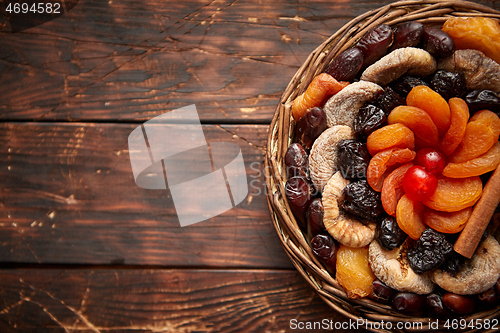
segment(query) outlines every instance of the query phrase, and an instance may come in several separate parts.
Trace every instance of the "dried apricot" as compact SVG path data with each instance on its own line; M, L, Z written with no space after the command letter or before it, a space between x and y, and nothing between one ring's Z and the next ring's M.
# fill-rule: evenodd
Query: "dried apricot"
M388 148L409 148L410 150L414 150L415 144L415 139L413 131L403 124L397 123L396 124L388 125L381 128L373 132L368 136L367 141L367 146L369 153L373 156L378 152Z
M482 184L481 179L477 176L465 178L450 178L442 176L443 177L438 178L438 186L432 197L422 202L428 207L439 211L452 212L458 211L474 205L479 199L482 193Z
M466 102L463 99L454 97L449 100L449 104L451 116L450 127L441 140L440 146L440 150L447 155L451 155L455 150L462 140L466 129L467 123L469 119L469 109Z
M442 174L447 177L454 178L464 178L474 176L479 176L495 169L500 163L500 142L497 141L490 150L489 150L484 154L471 160L465 162L459 163L448 163L446 167L443 170Z
M415 240L419 239L421 234L427 228L423 221L423 212L425 207L421 201L414 201L405 195L404 194L398 202L396 210L396 220L400 228L410 237Z
M312 80L304 93L300 95L293 101L292 108L292 115L296 122L310 109L314 107L321 107L325 103L327 99L347 86L350 82L339 82L330 75L325 73L321 73Z
M368 296L371 292L372 288L372 283L375 279L375 276L370 267L369 262L368 249L367 247L353 248L341 244L337 252L336 273L336 281L346 289L348 297L355 298Z
M447 212L437 211L432 209L426 208L424 212L424 223L428 226L437 231L444 233L457 233L461 231L465 226L472 212L472 207L468 207L461 210L454 212Z
M402 184L404 176L407 170L413 166L413 163L406 163L394 170L387 176L383 182L381 194L381 198L382 204L386 213L392 216L396 216L396 208L399 200L404 194L404 190Z
M453 163L461 163L475 158L485 153L498 141L500 133L500 120L496 114L487 110L483 110L474 114L467 125L463 139L453 154L450 156L449 161Z
M391 124L400 123L405 125L413 131L415 136L416 145L420 147L435 147L439 146L439 136L437 128L433 121L427 112L417 107L407 106L398 106L391 111L387 119L388 123Z
M422 85L414 87L409 93L406 100L408 106L414 106L422 109L429 114L437 128L440 136L446 133L450 125L451 118L449 105L441 95L430 88Z
M399 163L405 163L411 161L415 158L416 153L408 148L403 149L399 148L389 148L379 152L372 157L368 166L367 171L367 180L370 186L376 191L381 191L384 180L391 170L390 167L395 165Z
M455 43L457 49L474 49L480 51L500 64L500 25L497 20L481 17L471 17L463 18L455 17L453 18L449 18L444 24L442 28L445 31L451 36Z

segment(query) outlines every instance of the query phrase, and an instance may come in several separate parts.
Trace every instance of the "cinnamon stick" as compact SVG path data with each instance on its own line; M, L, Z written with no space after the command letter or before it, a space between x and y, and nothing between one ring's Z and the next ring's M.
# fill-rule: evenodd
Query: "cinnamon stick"
M494 212L500 201L500 166L499 164L485 186L481 197L474 208L472 213L465 227L462 231L454 245L454 250L460 254L468 258L471 258L475 251L494 213Z

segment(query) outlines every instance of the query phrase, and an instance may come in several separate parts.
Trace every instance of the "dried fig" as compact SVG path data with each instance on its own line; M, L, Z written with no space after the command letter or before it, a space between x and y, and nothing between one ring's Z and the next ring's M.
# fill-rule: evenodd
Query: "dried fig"
M324 216L323 223L329 234L341 244L351 247L362 247L367 245L374 239L376 226L376 222L371 222L366 225L352 216L346 214L339 209L339 201L342 191L349 182L343 178L340 172L336 172L330 179L324 188L323 195Z
M485 240L481 242L471 260L467 261L463 268L454 276L438 268L432 275L432 280L442 288L450 292L463 295L469 295L481 293L493 287L500 277L500 246L494 237L490 235Z
M309 157L309 166L310 176L314 186L318 191L322 192L325 185L338 168L337 163L338 158L337 156L338 150L337 146L340 141L353 138L353 134L350 127L342 125L338 125L329 128L322 133L315 141L311 149Z
M327 118L327 126L330 127L337 125L345 125L353 128L354 119L355 119L361 107L367 102L375 99L383 92L383 88L376 84L364 81L360 81L351 84L346 87L327 101L324 108Z
M489 58L479 51L470 49L463 50L457 50L451 56L441 60L438 64L438 69L442 69L453 72L464 72L466 83L468 90L483 89L491 90L497 93L500 93L500 64Z
M420 76L426 76L436 72L436 60L426 51L418 48L408 47L394 50L369 67L362 73L361 80L369 81L384 86L406 74Z
M407 292L411 292L419 294L427 294L433 291L435 286L427 273L421 274L416 274L409 265L406 255L408 243L406 242L398 248L389 251L381 247L375 239L369 246L369 258L370 266L376 277L390 287L399 291Z

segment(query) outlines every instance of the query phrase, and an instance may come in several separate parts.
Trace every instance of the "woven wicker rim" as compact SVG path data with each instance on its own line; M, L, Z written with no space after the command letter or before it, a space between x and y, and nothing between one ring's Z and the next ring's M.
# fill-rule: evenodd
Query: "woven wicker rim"
M349 299L344 290L315 257L312 252L305 235L301 232L285 198L284 186L286 179L283 157L290 143L294 125L290 111L292 101L305 90L313 78L320 73L335 56L353 45L369 30L383 23L392 26L409 21L417 21L429 24L442 24L448 17L480 16L500 19L500 12L479 4L463 1L450 1L432 0L416 1L410 0L396 2L366 13L350 21L312 52L291 80L283 94L274 115L269 131L265 163L266 181L268 189L267 199L272 219L282 245L296 268L324 301L335 310L353 320L363 319L366 324L364 328L374 332L390 332L384 328L378 330L382 321L391 323L404 322L420 323L411 328L390 330L398 332L425 332L436 329L428 327L430 318L409 317L394 311L388 306L366 299ZM467 321L475 319L492 319L500 317L500 306L493 309L464 317ZM444 321L440 321L439 330L445 330ZM466 330L471 332L480 330Z

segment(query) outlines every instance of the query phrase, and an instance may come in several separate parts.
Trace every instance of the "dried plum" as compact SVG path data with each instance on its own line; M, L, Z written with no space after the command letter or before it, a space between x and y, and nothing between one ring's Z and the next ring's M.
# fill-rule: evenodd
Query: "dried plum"
M347 81L352 82L361 68L363 64L364 60L364 56L362 51L359 48L355 47L344 51L335 58L330 64L324 72L330 75L338 81Z
M423 25L422 23L411 21L413 22L407 22L400 25L395 29L394 34L394 41L391 50L394 50L398 48L413 47L417 46L420 42L423 31Z
M454 251L451 254L444 262L439 268L447 272L451 275L454 276L460 272L460 271L463 267L466 261L466 258Z
M288 148L284 158L285 163L287 172L287 177L290 178L297 176L303 177L307 177L309 172L308 155L304 148L298 143L292 143Z
M393 89L403 97L406 97L411 90L415 87L421 85L429 86L428 85L428 83L422 79L417 77L411 76L404 76L394 82L393 87Z
M381 24L373 29L362 37L360 41L357 43L357 47L363 52L364 56L364 60L363 67L367 67L372 64L386 54L388 49L391 45L393 41L393 32L390 26L385 24Z
M438 70L434 75L431 80L430 84L430 88L440 94L443 98L447 100L453 97L462 97L465 93L467 89L466 86L465 75L461 72L452 72L444 70Z
M383 213L383 207L381 202L380 193L373 190L366 180L361 180L348 184L342 191L340 201L340 207L345 211L367 220L375 220Z
M448 33L436 27L429 26L425 26L423 31L422 40L423 48L435 57L438 58L444 58L452 55L455 50L455 44L453 40Z
M366 173L371 157L368 151L366 144L361 142L349 139L339 142L338 147L338 166L340 169L342 176L346 179L352 180L357 179L366 179Z
M408 248L407 256L410 266L416 273L420 274L424 272L432 270L441 266L452 253L453 252L453 248L446 238L445 235L436 231L431 228L426 228L418 240Z
M384 111L380 108L374 105L369 104L359 109L359 111L353 123L354 131L357 136L360 140L364 140L374 131L386 125L387 117Z
M407 236L401 229L397 223L396 218L391 216L387 216L381 220L381 221L377 226L375 237L381 246L388 250L391 250L398 247L403 244Z
M489 90L474 90L466 95L465 99L468 105L471 112L472 113L482 110L486 109L497 113L498 115L500 112L500 98L496 92Z
M389 86L385 88L383 93L379 96L375 102L375 104L382 109L387 116L396 106L406 105L405 99L396 92Z
M325 130L327 126L326 121L326 117L325 113L323 109L318 107L313 107L298 121L295 132L296 138L295 140L299 142L305 149L310 149L316 138Z

